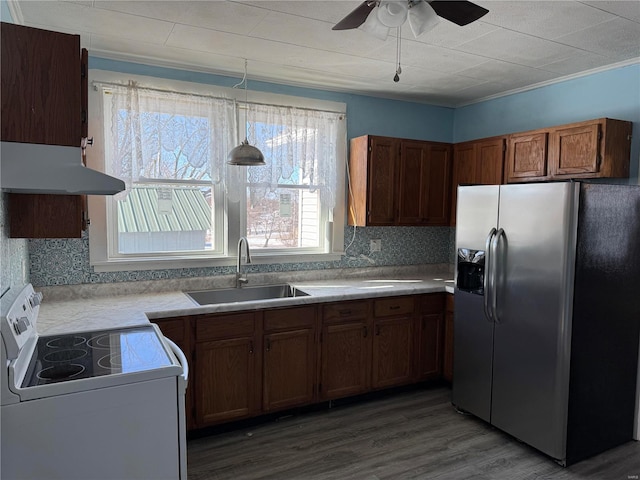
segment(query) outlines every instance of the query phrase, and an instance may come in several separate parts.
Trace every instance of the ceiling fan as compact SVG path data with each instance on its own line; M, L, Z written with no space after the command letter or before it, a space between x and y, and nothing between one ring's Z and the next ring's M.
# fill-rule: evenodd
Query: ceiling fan
M439 21L438 17L448 20L460 26L464 26L477 20L486 14L488 10L469 1L407 0L366 0L334 26L331 30L341 30L354 29L362 26L364 30L381 38L386 38L389 28L400 27L408 18L413 34L417 37L431 28ZM369 15L376 9L376 15Z

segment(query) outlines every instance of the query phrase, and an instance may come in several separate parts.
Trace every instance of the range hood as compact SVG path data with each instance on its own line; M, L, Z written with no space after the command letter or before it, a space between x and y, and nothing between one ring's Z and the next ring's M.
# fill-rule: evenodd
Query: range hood
M18 193L63 194L112 195L124 190L125 186L124 182L118 179L84 166L81 160L81 147L76 147L10 142L0 142L0 185L3 191Z

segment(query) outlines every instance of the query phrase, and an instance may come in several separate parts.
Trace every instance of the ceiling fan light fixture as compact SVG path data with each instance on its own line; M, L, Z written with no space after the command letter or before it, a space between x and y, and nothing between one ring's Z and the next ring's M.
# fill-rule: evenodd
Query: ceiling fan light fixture
M420 0L417 2L412 4L408 12L408 20L412 31L415 38L417 38L435 27L440 21L440 19L433 8L424 0Z
M379 21L376 15L371 14L367 18L358 28L366 33L371 35L383 41L387 39L390 29Z
M406 21L409 8L408 0L397 1L391 0L382 0L377 9L377 19L385 26L391 28L399 27Z

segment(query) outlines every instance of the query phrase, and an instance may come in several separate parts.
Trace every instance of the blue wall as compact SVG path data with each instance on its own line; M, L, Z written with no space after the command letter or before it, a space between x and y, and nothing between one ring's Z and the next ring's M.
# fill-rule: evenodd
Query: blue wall
M452 142L454 109L429 105L350 94L276 84L250 80L248 89L258 91L347 103L347 136L351 138L366 134L381 135L432 141ZM230 87L238 83L238 78L172 69L117 61L94 57L89 57L89 68L207 84Z
M455 109L453 139L457 142L528 130L604 117L633 121L633 134L631 154L631 177L637 177L640 163L640 64L627 66L574 79L524 92Z

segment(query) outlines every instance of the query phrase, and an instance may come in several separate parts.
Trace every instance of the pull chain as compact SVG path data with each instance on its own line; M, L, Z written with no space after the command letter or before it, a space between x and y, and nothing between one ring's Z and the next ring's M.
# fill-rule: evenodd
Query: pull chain
M399 82L399 76L402 72L401 65L401 27L400 25L397 29L397 67L396 72L393 78L394 83L395 82Z

